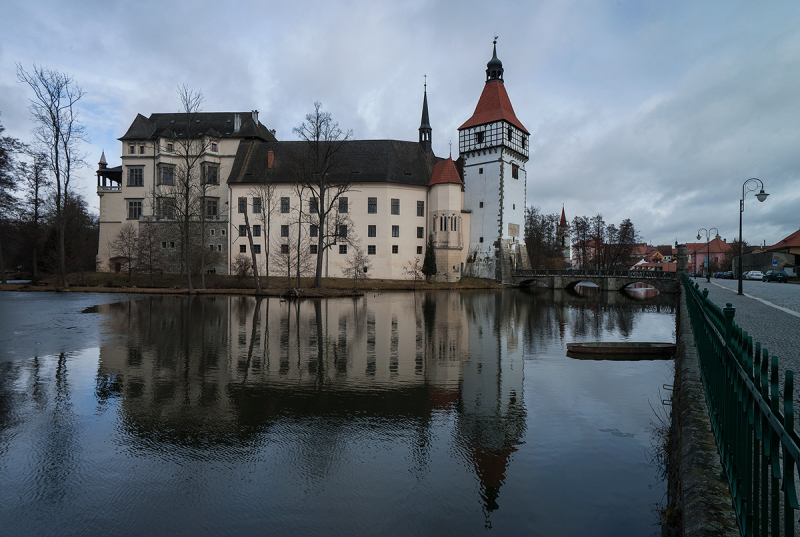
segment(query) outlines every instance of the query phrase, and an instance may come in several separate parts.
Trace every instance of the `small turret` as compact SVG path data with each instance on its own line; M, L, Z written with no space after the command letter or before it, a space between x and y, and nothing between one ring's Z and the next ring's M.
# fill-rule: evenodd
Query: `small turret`
M106 169L107 167L107 162L104 154L104 150L103 149L98 165L99 169Z
M497 81L503 83L503 69L502 62L497 58L496 47L497 37L494 38L493 45L493 58L487 63L486 76L486 83Z

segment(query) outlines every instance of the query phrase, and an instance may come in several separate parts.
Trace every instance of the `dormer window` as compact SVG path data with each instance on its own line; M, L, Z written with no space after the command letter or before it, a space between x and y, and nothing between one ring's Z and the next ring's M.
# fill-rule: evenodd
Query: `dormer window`
M129 144L129 154L135 154L135 145L133 144Z
M166 151L171 152L175 151L174 150L174 144L170 142L169 141L166 145Z

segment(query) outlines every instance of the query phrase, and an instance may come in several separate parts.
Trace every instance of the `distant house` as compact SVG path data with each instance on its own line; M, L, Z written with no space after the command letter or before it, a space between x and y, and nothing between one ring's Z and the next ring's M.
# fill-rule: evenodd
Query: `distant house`
M705 275L708 260L710 259L710 267L709 269L712 273L721 270L724 259L729 253L733 244L727 243L725 239L715 238L709 242L687 243L689 258L689 271Z

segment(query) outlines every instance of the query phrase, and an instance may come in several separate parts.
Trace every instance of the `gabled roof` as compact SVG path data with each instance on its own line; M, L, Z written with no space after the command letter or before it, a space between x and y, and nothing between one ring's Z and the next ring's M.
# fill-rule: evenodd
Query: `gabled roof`
M766 249L769 250L774 250L786 248L800 248L800 229L785 238L774 245Z
M426 154L419 143L393 140L355 140L345 142L337 153L331 177L331 182L346 182L365 183L384 182L428 186L434 166L441 159ZM295 182L294 163L300 161L306 150L306 142L300 141L276 142L266 142L255 140L242 140L239 145L228 181L229 184L262 182L268 180L278 182ZM273 167L266 166L270 150L273 156Z
M434 166L429 185L432 186L436 184L446 184L450 183L454 184L463 185L463 182L459 174L455 164L450 156L446 160L442 160L436 163Z
M503 120L515 126L527 134L530 134L518 119L515 114L504 85L502 81L497 80L486 83L472 117L459 127L459 130Z
M151 114L149 119L138 113L126 134L118 140L144 140L162 137L175 137L179 138L187 135L194 138L204 135L220 138L256 138L268 141L276 141L275 135L256 119L252 117L257 113L251 112L202 112L189 115L183 113ZM235 131L237 114L239 116L240 126L239 130ZM191 117L191 123L187 124L187 117Z
M703 253L710 252L711 254L728 252L732 248L732 244L725 242L721 239L715 237L708 245L708 250L706 243L694 243L699 246L694 251L697 253Z

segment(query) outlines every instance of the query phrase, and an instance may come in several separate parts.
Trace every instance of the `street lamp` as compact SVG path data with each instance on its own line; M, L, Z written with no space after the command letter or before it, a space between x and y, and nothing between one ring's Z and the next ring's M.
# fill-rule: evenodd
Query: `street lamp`
M701 231L705 232L705 234L707 241L707 256L706 273L707 281L710 282L710 269L711 265L710 254L710 238L712 234L710 230L713 230L716 239L720 238L717 228L709 228L711 229L701 228L698 231L697 240L701 240Z
M738 295L743 295L742 278L743 271L742 270L742 214L744 210L744 203L746 194L750 192L755 192L759 186L753 185L747 187L748 183L754 182L761 186L760 187L760 191L755 195L759 202L764 202L769 194L765 192L763 183L760 179L754 178L750 178L743 183L742 192L742 197L740 201L739 237L738 270Z

